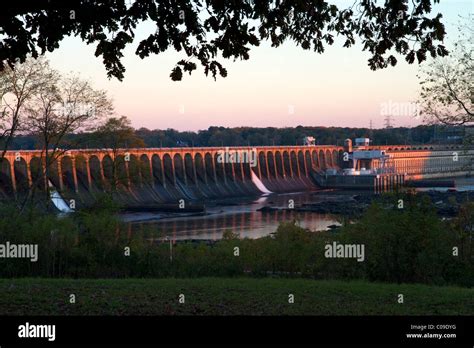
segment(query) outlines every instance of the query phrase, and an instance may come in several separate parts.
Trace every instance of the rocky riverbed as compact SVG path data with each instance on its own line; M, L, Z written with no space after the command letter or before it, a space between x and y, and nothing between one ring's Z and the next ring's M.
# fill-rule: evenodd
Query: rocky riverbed
M294 208L283 208L267 206L258 209L258 211L265 212L284 210L291 210L301 212L313 212L323 214L332 214L353 217L359 216L375 201L387 207L398 204L398 198L394 195L375 195L371 193L360 193L337 200L330 200L314 203L306 203L299 205L295 205ZM453 217L457 215L462 204L468 201L474 201L474 191L470 191L458 192L454 191L442 192L433 190L431 191L417 192L416 195L420 197L425 196L429 198L436 208L439 215L443 217Z

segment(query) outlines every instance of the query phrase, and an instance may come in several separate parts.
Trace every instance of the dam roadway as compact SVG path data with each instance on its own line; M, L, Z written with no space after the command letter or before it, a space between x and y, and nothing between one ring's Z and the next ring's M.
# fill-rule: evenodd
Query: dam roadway
M43 191L47 184L46 173L52 185L67 199L75 199L79 205L86 205L94 201L101 192L112 190L117 201L129 205L161 203L175 203L182 199L186 201L203 201L209 199L231 197L253 196L268 192L280 193L313 190L318 188L311 175L311 171L324 171L329 168L344 168L344 150L343 146L316 145L310 146L205 147L110 149L77 149L59 153L46 169L44 152L37 150L25 150L7 151L0 165L0 192L3 200L26 193L32 186ZM468 174L474 158L474 148L467 149L460 145L425 145L421 146L399 145L384 146L367 146L369 150L384 150L390 157L388 164L393 167L396 173L405 175L406 180L461 176ZM245 162L228 160L225 153L237 153L246 158Z

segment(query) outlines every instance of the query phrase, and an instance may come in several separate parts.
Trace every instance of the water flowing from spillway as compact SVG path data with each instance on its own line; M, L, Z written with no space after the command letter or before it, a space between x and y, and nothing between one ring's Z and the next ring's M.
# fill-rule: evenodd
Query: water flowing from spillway
M251 179L255 186L263 193L269 194L272 193L271 191L267 189L265 185L263 183L253 171L252 169L251 171Z
M55 188L53 184L49 181L50 192L50 196L51 200L57 209L63 213L70 213L74 211L74 210L70 208L70 207L59 193Z

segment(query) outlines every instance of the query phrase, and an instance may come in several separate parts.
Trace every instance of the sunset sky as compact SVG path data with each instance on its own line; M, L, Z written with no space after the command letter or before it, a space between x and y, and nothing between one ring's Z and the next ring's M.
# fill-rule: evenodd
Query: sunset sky
M370 54L362 52L360 44L346 49L337 41L322 54L306 51L289 42L278 48L271 48L269 43L265 42L259 47L251 49L249 61L220 60L228 71L228 77L215 80L211 77L206 77L200 67L190 76L185 74L181 82L171 82L169 75L176 62L184 57L184 53L178 53L172 50L142 60L134 54L138 40L125 50L123 60L126 70L123 82L107 78L101 59L94 56L95 46L86 45L78 38L66 38L59 49L47 55L53 67L65 73L70 71L79 72L83 78L89 79L96 88L105 89L113 99L117 115L127 115L135 128L195 130L206 129L210 126L225 126L229 127L246 126L262 127L309 126L341 126L368 127L371 119L375 128L383 127L384 117L381 113L383 106L392 103L408 103L416 101L419 87L416 75L420 66L407 64L402 57L397 55L398 66L374 72L366 65ZM446 44L449 48L457 35L457 24L460 16L472 12L474 0L441 0L441 4L434 4L433 15L442 12L447 32ZM421 120L406 116L396 116L391 123L395 126L405 126L421 124ZM155 30L151 23L143 23L136 32L136 37L142 39ZM352 1L335 1L339 6L342 2L351 5Z

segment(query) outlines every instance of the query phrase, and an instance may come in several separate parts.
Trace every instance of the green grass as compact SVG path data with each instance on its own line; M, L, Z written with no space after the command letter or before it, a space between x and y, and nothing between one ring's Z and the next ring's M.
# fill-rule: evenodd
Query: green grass
M474 289L420 285L371 283L359 281L321 281L302 279L207 278L185 279L118 279L96 280L46 279L27 278L29 279L0 279L0 315L474 315ZM69 294L76 294L76 304L69 304ZM178 297L182 292L185 296L185 304L178 304ZM291 292L295 297L294 304L288 304L288 296ZM400 305L397 301L398 294L404 294L404 303Z

